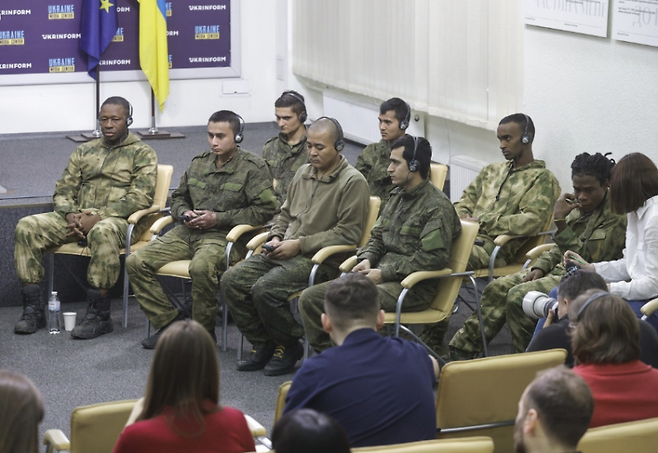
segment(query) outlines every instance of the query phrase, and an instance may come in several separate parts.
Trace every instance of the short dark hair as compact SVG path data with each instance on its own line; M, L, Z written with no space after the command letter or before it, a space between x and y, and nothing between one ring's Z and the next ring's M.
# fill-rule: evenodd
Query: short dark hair
M642 206L650 198L658 194L658 170L652 159L641 153L631 153L622 157L614 168L611 173L610 197L611 210L617 214L625 214L635 211Z
M342 127L339 122L335 118L325 117L320 117L315 121L311 123L308 129L310 131L330 131L329 139L330 139L334 147L339 138L344 138L343 134Z
M212 114L209 119L207 123L216 123L225 122L229 123L229 126L235 136L240 131L241 123L239 117L235 112L226 110L221 110Z
M272 447L279 453L304 453L308 452L321 453L350 453L350 446L344 428L337 422L329 416L311 409L296 409L283 415L274 427L272 434Z
M348 273L330 282L325 293L325 311L331 318L332 324L341 330L345 330L352 325L363 322L375 325L380 308L377 286L365 275L358 273Z
M570 321L576 324L572 334L572 353L579 363L588 364L620 364L640 359L639 335L639 321L626 301L618 296L606 293L592 301L581 311L584 305L591 296L601 292L598 288L586 292L570 303L568 311Z
M131 113L131 106L129 102L125 98L118 96L113 96L106 99L101 106L101 110L104 105L119 105L123 107L125 111L126 117L127 119Z
M427 179L430 167L432 155L432 149L430 144L424 137L417 137L417 146L415 158L420 164L419 168L419 172L422 178ZM400 147L404 147L403 157L409 166L413 158L414 154L414 137L410 135L406 134L399 138L392 144L391 149L395 149Z
M382 103L379 110L380 114L384 114L389 111L394 111L396 119L400 122L404 121L410 113L408 104L403 100L397 97L393 97Z
M573 301L579 296L591 289L596 289L604 291L607 291L607 285L605 281L600 275L595 272L584 269L579 269L564 276L558 286L558 298L567 298L571 301Z
M297 92L293 90L289 90L284 92L275 102L275 108L279 108L292 107L292 111L298 116L306 111L305 102L304 96ZM295 97L297 95L299 99Z
M590 388L584 379L562 365L551 369L540 371L534 381L528 386L523 404L525 411L533 407L537 412L539 420L548 437L555 440L562 446L575 449L579 441L588 429L594 409L594 400Z
M591 155L586 152L577 155L571 165L572 173L572 178L575 176L583 176L587 175L594 176L603 187L610 179L611 172L616 162L613 159L606 157L612 153L606 153L605 155L598 153Z
M535 128L534 123L529 116L522 113L514 113L516 114L509 115L503 118L499 123L499 125L508 123L512 122L518 124L522 130L526 130L526 123L527 125L527 132L530 136L530 143L534 142L535 134Z

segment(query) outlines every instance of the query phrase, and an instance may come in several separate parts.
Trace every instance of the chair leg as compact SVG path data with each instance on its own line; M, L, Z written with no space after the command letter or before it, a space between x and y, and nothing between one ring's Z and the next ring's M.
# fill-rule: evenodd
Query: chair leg
M54 271L55 257L55 253L50 253L49 260L49 270L48 291L48 296L49 298L54 289Z
M226 304L220 299L222 314L222 329L221 352L227 352L227 337L228 315L228 308Z
M128 310L129 288L129 278L126 267L124 261L124 271L123 294L123 314L122 327L127 329L128 319Z
M244 340L244 336L240 333L239 345L238 348L237 355L237 359L238 361L242 361L243 350Z

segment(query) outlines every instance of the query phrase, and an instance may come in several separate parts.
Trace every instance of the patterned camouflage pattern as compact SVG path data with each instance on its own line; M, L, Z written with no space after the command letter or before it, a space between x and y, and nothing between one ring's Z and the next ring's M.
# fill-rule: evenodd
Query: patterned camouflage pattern
M496 236L504 234L530 236L537 234L542 230L551 218L554 204L560 193L559 183L541 160L535 160L529 164L513 170L513 162L496 163L486 166L465 190L460 200L455 203L455 209L460 216L465 215L479 218L480 228L478 239L484 241L484 253L476 249L473 254L478 257L477 262L469 259L469 268L474 269L488 267L488 260L495 246L493 242ZM512 258L525 241L525 238L508 242L498 255L502 264Z
M227 303L239 330L257 348L279 345L288 346L294 344L303 334L303 330L291 313L288 297L307 287L312 266L311 255L324 246L357 243L362 234L366 220L369 195L365 178L343 159L333 172L317 179L317 170L309 165L302 166L291 183L288 197L275 221L269 237L277 236L283 240L300 239L301 254L287 260L273 260L263 254L254 256L229 270L222 277L220 287L223 300ZM337 276L337 269L330 264L320 266L315 282L319 283Z
M369 259L372 268L381 269L383 283L377 285L381 306L387 312L395 311L397 299L403 289L400 283L409 274L418 271L443 269L449 258L453 241L461 232L461 225L458 217L448 198L438 189L426 180L408 193L399 188L393 190L389 202L373 228L370 240L357 254L358 260ZM329 336L323 331L320 320L324 305L325 284L315 286L304 291L300 299L299 306L308 340L315 350L321 351L331 346ZM408 312L424 310L430 305L436 293L436 282L429 280L415 285L405 299L403 310Z
M88 283L97 289L109 289L116 283L120 271L119 251L125 244L125 237L128 225L126 219L135 211L149 207L152 203L157 175L157 157L154 150L131 133L124 142L112 148L106 146L103 139L96 140L80 145L70 157L61 179L57 181L53 199L54 212L29 216L20 220L15 231L15 266L18 277L24 283L39 283L45 273L41 263L42 253L49 248L71 242L77 242L79 238L65 237L69 232L65 218L66 214L83 212L98 213L102 219L90 231L87 238L91 255L87 276ZM143 230L143 226L134 229L132 239L137 239Z
M264 161L259 157L238 148L236 155L220 168L216 168L216 156L211 152L206 152L194 158L190 166L181 179L179 186L172 195L171 211L174 217L180 218L186 210L209 210L216 213L218 223L216 227L205 230L190 229L184 225L179 225L144 248L130 255L125 262L137 300L157 330L176 318L177 311L169 302L155 276L157 269L169 262L179 260L191 260L189 270L192 280L193 317L210 331L214 330L218 303L218 280L225 268L226 235L232 227L241 224L259 225L268 222L279 207L272 189L271 177ZM233 263L239 259L240 254L237 250L231 257Z
M304 135L297 144L293 145L288 144L285 134L279 134L279 137L274 137L266 142L262 150L262 157L266 162L274 179L273 182L274 191L278 201L282 205L286 198L289 186L295 174L299 168L308 162L308 155L306 149L306 136Z
M601 206L589 215L581 213L579 209L573 210L566 218L567 227L553 238L555 243L551 249L540 256L532 269L540 269L544 271L545 276L536 280L524 283L523 279L530 269L494 280L484 290L481 302L486 337L488 342L492 340L507 321L512 333L512 343L517 352L525 351L534 331L536 320L529 317L522 311L522 298L530 291L539 291L547 294L552 289L558 285L566 270L562 263L562 257L567 250L575 251L589 262L615 260L621 258L625 242L626 216L613 214L610 210L608 196ZM482 341L478 319L475 314L469 317L450 342L451 346L464 351L477 352L482 351Z
M391 144L384 140L379 141L381 142L371 144L366 147L357 158L355 168L363 174L368 182L371 195L381 198L380 213L383 212L384 208L390 197L390 193L395 187L392 183L389 175L387 169L390 163Z
M484 245L474 245L467 266L468 270L488 268L490 257L495 247L494 240L496 236L504 234L530 236L539 233L550 220L554 205L560 193L559 183L551 172L545 168L545 163L540 160L535 160L527 165L514 169L512 161L487 165L465 190L461 198L454 204L458 215L479 218L480 227L477 239L483 241ZM447 330L450 317L440 322L425 328L421 336L422 341L442 349L444 335ZM516 239L510 241L499 251L495 264L498 267L505 265L516 253L526 239Z

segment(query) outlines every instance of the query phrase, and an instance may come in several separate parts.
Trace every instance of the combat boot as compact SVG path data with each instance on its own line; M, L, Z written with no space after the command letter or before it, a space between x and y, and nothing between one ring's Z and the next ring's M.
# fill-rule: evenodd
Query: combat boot
M444 320L437 323L425 325L425 327L419 336L420 340L424 343L437 354L442 357L449 357L448 349L446 347L444 343L444 338L449 326L448 320Z
M71 333L72 338L85 339L91 339L113 331L113 324L110 315L110 311L111 299L109 293L102 297L99 290L91 289L87 291L89 304L83 322L75 327Z
M33 334L40 328L45 327L47 322L45 314L45 305L42 299L40 286L35 284L29 284L21 288L21 296L23 304L23 313L20 319L15 325L15 334Z

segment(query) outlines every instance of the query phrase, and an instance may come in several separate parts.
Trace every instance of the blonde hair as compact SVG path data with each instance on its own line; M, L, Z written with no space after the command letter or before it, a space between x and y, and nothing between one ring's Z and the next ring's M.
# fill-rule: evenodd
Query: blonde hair
M173 408L173 413L167 422L174 432L187 437L200 436L205 430L205 415L220 410L219 401L219 368L215 344L207 330L195 320L178 321L168 328L158 340L147 384L143 411L136 421L153 418L163 413L166 408ZM198 426L198 430L184 432L176 426L189 426L191 421L193 425Z
M38 427L44 416L44 406L40 392L29 378L22 374L13 372L9 370L0 370L0 419L0 452L5 453L39 453L39 440Z

